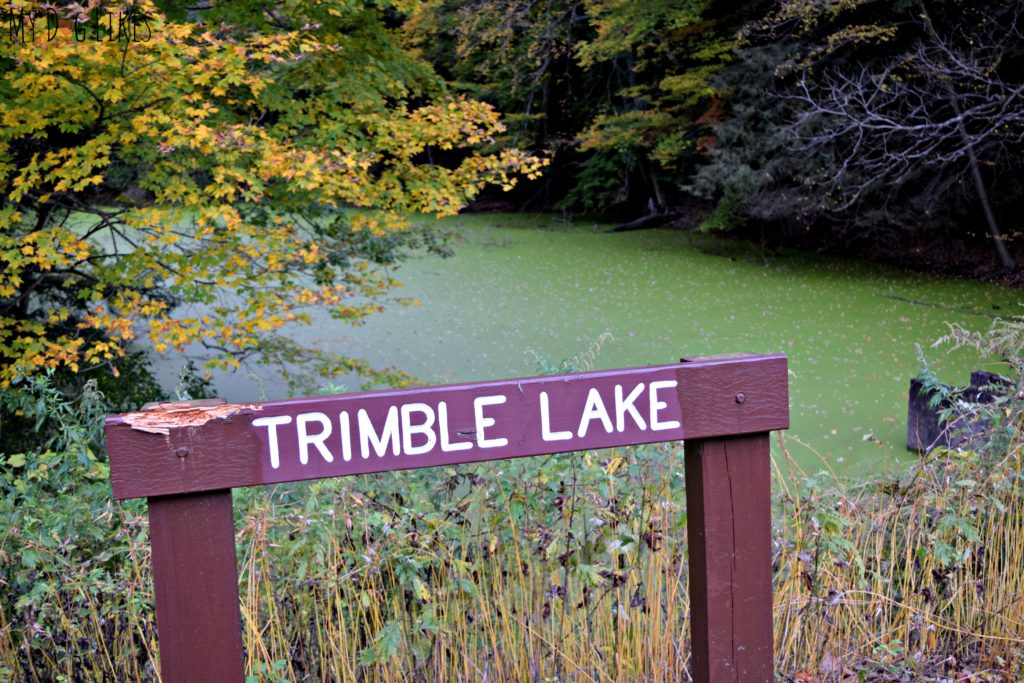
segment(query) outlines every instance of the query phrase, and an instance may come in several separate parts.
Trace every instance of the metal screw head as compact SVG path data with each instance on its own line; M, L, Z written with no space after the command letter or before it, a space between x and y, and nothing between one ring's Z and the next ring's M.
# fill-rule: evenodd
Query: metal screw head
M745 394L742 392L737 392L734 397L736 402L736 403L741 404L745 402L746 398Z
M175 449L174 453L177 457L182 458L186 457L190 454L191 450L188 446L180 446Z

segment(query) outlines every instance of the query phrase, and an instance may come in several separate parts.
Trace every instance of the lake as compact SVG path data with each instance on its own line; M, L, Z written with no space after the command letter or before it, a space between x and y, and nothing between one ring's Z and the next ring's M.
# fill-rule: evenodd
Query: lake
M865 263L791 251L767 253L757 245L687 232L660 230L607 233L608 225L570 224L548 215L468 215L444 223L461 235L452 258L413 253L397 271L404 286L397 294L422 301L415 307L392 306L356 328L320 315L313 326L295 330L299 341L405 371L430 384L531 375L570 359L574 366L598 369L673 362L684 356L743 352L788 354L790 365L792 424L787 445L799 464L812 471L828 466L841 474L884 470L893 463L915 457L904 450L908 383L919 367L915 344L925 347L931 367L948 383L965 384L972 368L998 369L998 365L982 365L972 352L929 348L954 320L971 329L986 329L995 316L1017 314L1020 291L982 283L946 280ZM278 377L239 374L215 376L218 393L231 401L284 398L288 390ZM181 362L169 358L161 367L163 381L172 383ZM348 376L333 383L357 390L360 380Z

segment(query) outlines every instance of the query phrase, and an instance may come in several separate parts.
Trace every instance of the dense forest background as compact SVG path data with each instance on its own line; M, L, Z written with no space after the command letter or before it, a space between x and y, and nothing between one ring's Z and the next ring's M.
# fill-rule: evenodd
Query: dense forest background
M450 0L355 2L337 6L305 0L247 0L227 3L43 4L23 0L6 9L0 55L0 358L0 390L45 370L73 396L92 375L115 411L160 396L145 353L132 344L145 337L157 353L194 347L208 354L207 367L236 368L249 361L326 378L353 372L391 384L404 382L343 353L303 346L283 330L310 322L316 309L353 324L376 312L397 283L391 270L412 249L447 250L443 235L412 225L410 215L451 216L462 210L547 211L612 219L621 230L662 226L708 230L758 240L769 250L787 245L861 256L951 274L1021 281L1022 149L1024 140L1022 0L973 3L960 0L764 0L742 4L713 0ZM26 436L32 421L8 420L5 438ZM192 396L204 393L202 376L182 379ZM132 13L139 19L130 40L122 25Z
M956 0L879 2L868 0L769 2L577 0L439 0L417 10L404 25L405 36L454 88L493 104L509 121L504 143L547 152L553 164L541 180L519 185L512 195L486 192L476 208L610 213L628 228L669 222L735 231L763 240L847 252L975 275L1013 266L1023 187L1019 181L1023 133L1021 1L973 3Z

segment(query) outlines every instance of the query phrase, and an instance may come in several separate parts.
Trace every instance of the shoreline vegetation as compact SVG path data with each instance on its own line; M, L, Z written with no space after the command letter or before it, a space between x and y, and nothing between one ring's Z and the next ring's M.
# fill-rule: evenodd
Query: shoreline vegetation
M235 491L239 588L248 672L252 681L686 681L689 649L684 490L679 445L666 444ZM1024 674L1024 478L1018 381L991 404L973 407L975 431L968 448L934 450L906 470L877 479L843 480L833 473L803 471L789 453L791 442L781 433L773 465L773 575L777 681L795 682L904 681L1016 681ZM157 648L144 503L112 503L96 425L103 410L99 394L87 392L73 405L39 378L21 409L30 418L39 410L62 426L44 451L8 456L2 515L14 522L0 539L0 678L18 680L156 680ZM1006 323L984 336L953 329L953 342L962 344L1011 339Z

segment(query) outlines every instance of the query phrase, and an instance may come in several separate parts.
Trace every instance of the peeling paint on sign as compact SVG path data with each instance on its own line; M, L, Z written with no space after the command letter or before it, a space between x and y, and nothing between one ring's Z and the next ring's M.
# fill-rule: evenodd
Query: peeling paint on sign
M232 404L198 405L194 402L185 402L181 403L163 403L140 411L125 414L120 418L134 430L150 433L168 435L171 429L186 427L196 427L201 426L212 420L225 419L242 412L250 412L262 410L262 406L258 404Z

